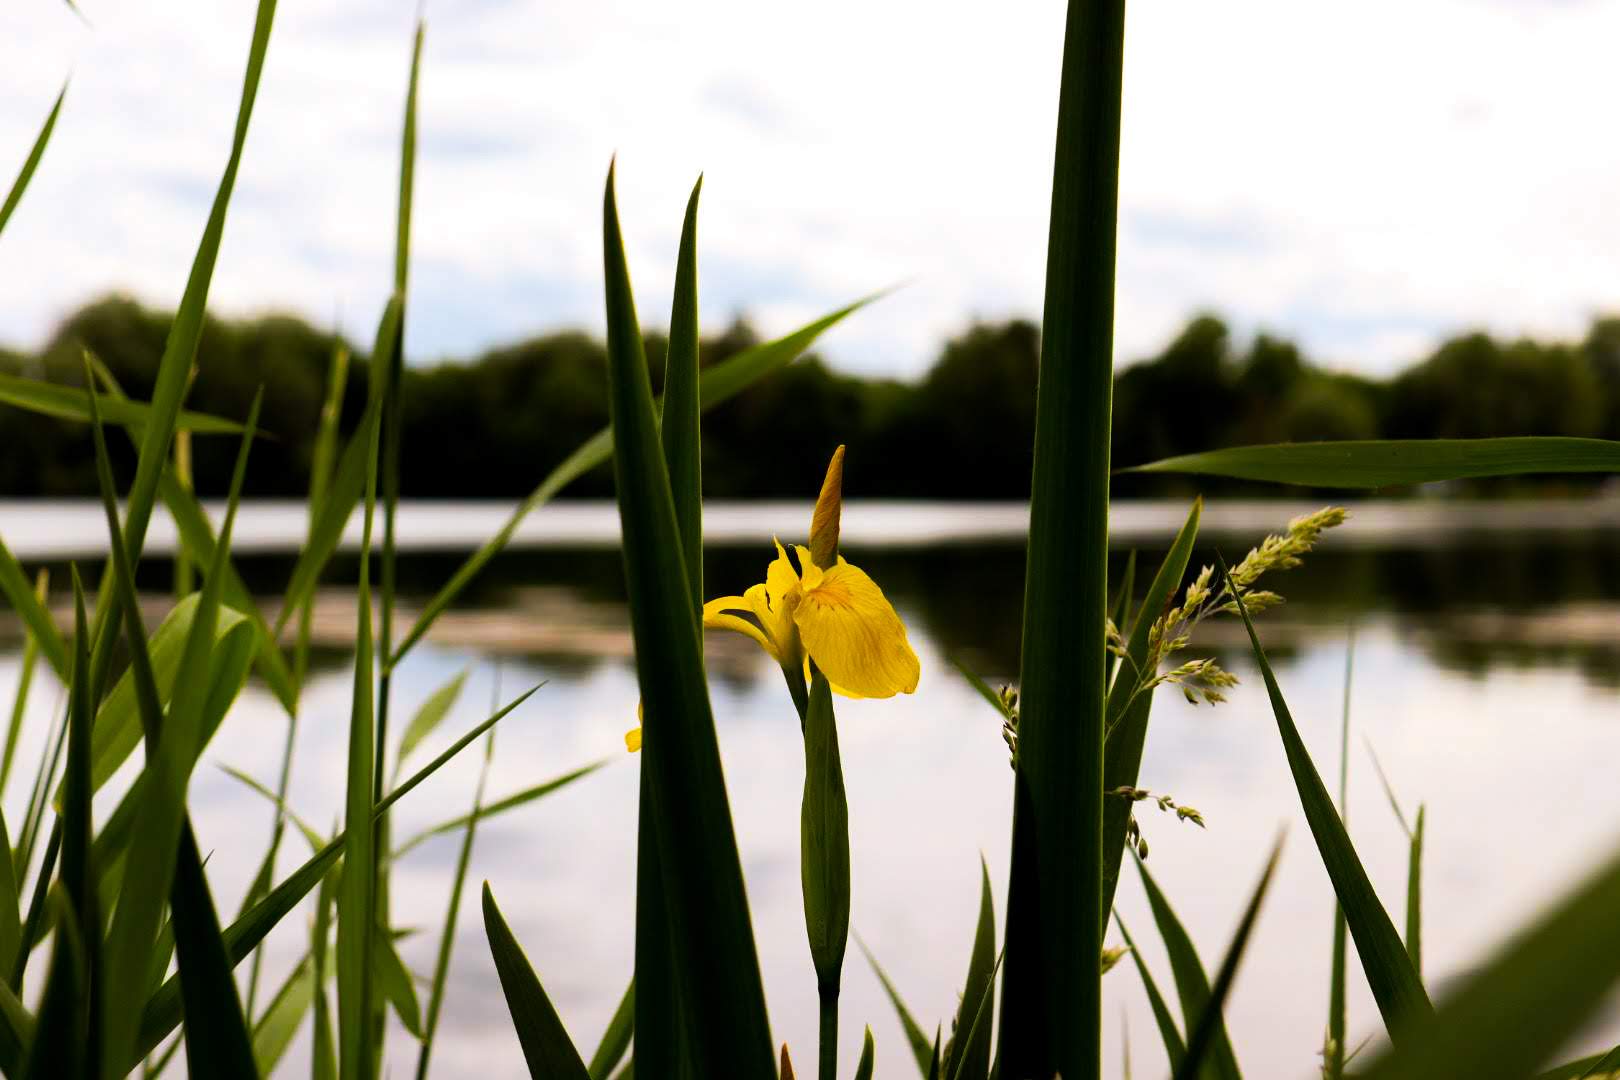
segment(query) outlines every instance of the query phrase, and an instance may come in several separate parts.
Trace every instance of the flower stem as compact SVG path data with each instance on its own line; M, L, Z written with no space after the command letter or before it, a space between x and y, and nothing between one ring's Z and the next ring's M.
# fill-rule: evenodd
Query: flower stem
M820 1008L819 1047L819 1080L836 1080L838 1040L838 1006L839 988L836 984L830 985L824 983L819 986Z

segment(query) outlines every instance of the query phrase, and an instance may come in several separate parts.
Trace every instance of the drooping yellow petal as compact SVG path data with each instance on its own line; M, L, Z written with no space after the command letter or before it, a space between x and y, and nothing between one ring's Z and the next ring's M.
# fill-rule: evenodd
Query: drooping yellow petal
M774 659L780 662L780 652L766 630L761 629L770 625L763 620L759 626L739 613L757 613L752 601L746 597L728 596L709 601L704 605L702 623L705 628L724 629L744 634L754 640ZM763 586L754 586L749 591L756 589L763 591Z
M918 658L909 644L904 626L876 583L863 571L840 558L836 566L823 571L807 559L808 553L800 549L805 568L801 597L792 613L807 652L831 682L859 696L879 698L915 691L921 671Z
M829 688L835 693L850 699L861 699L867 696L852 691L835 683L829 678ZM811 679L810 657L807 655L804 660L804 669L806 682L809 683Z
M800 577L779 540L773 539L778 557L768 565L765 585L767 594L775 611L784 607L788 596L797 590L800 584Z
M637 752L641 749L642 743L642 729L639 725L627 731L624 736L624 740L628 752L633 753Z

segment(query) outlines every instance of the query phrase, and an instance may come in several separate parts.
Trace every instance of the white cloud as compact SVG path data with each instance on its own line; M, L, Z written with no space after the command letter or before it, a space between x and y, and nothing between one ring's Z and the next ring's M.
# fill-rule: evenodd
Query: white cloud
M716 0L688 11L635 2L549 5L487 2L431 3L424 63L410 348L416 358L459 353L559 323L599 326L599 191L610 155L620 154L621 206L645 323L663 323L680 217L692 179L706 171L701 237L706 321L748 311L773 332L872 289L907 280L907 288L833 333L827 351L843 366L905 375L923 369L944 337L971 319L1039 311L1063 5L1053 2L981 7L830 0L814 10ZM1300 338L1312 354L1361 370L1388 370L1461 326L1570 336L1620 295L1620 212L1610 195L1620 177L1620 145L1605 136L1620 74L1608 51L1620 33L1620 6L1372 2L1345 13L1269 0L1133 5L1128 19L1117 337L1122 358L1156 348L1199 306ZM227 148L253 14L252 3L117 5L88 0L89 30L57 3L39 0L0 9L0 176L10 177L66 73L75 77L56 137L29 195L0 242L0 341L37 343L60 316L95 293L119 287L164 305L177 299ZM304 0L283 0L213 295L218 311L289 307L367 337L389 279L398 136L412 15L409 6L364 0L333 10Z

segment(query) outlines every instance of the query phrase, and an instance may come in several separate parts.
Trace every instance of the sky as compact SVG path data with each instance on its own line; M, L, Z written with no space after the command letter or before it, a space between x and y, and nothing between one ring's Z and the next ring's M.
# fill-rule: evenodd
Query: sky
M413 363L460 356L550 328L601 328L600 204L608 161L618 154L619 201L643 325L665 324L681 217L692 182L704 174L699 239L703 322L713 329L744 313L764 334L782 333L873 289L904 287L827 335L823 353L844 371L915 378L971 320L1040 314L1063 4L1049 0L987 5L827 0L813 7L732 0L687 4L427 0L407 350ZM1620 163L1611 110L1620 93L1620 4L1601 0L1375 0L1345 8L1275 0L1136 0L1127 17L1115 356L1123 363L1159 350L1193 312L1217 310L1243 335L1262 329L1297 339L1312 357L1344 369L1388 374L1461 329L1575 338L1594 314L1620 308ZM255 9L250 0L126 3L80 0L88 25L57 0L0 4L0 185L9 185L64 79L72 79L56 133L30 190L0 240L0 343L33 348L78 304L114 289L164 307L177 302L226 156ZM399 140L416 0L282 0L210 301L221 315L290 310L368 341L390 283Z

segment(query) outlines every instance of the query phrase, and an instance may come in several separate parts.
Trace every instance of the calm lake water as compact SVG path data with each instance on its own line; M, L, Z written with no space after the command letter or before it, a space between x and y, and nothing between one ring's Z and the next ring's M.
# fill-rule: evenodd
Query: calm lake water
M1303 567L1266 581L1290 600L1259 623L1294 714L1323 775L1336 775L1347 628L1355 623L1350 831L1388 909L1404 910L1406 843L1366 753L1373 744L1409 814L1426 804L1424 967L1431 989L1442 990L1620 840L1620 502L1506 505L1362 504ZM396 673L395 731L435 689L464 669L471 673L457 706L420 761L489 713L492 699L547 685L499 727L490 799L602 757L610 766L554 796L486 822L479 830L435 1063L441 1076L525 1075L484 939L475 890L486 878L577 1040L589 1054L631 975L637 768L621 742L637 701L611 506L566 505L543 509ZM973 936L981 854L987 859L999 913L1004 902L1012 783L997 717L948 666L956 655L995 681L1016 674L1023 581L1022 507L851 505L846 514L845 550L882 584L907 623L924 672L916 694L892 701L837 703L852 825L853 921L925 1025L950 1021ZM1288 847L1227 1012L1232 1039L1249 1076L1314 1076L1326 1018L1332 895L1298 806L1269 708L1233 623L1211 619L1194 642L1244 679L1226 706L1192 708L1170 689L1157 699L1141 783L1201 809L1207 831L1145 811L1152 868L1214 969L1278 829L1289 830ZM802 925L797 836L803 753L792 707L775 665L739 636L709 634L712 693L774 1028L804 1069L815 1059L815 987ZM233 913L270 833L271 807L215 766L231 764L273 784L286 721L264 686L251 681L192 780L191 803L219 907ZM291 804L319 827L341 814L351 670L353 556L336 565L315 627L322 646L300 723ZM402 514L406 605L420 603L505 516L506 507L421 505ZM773 534L802 539L808 505L718 506L708 515L707 594L733 593L762 578ZM460 837L426 842L394 870L394 922L422 930L401 945L414 970L429 974ZM0 533L25 562L99 561L100 512L83 504L2 504ZM874 1028L880 1077L912 1075L905 1040L877 981L852 941L844 976L842 1054L852 1068L863 1022ZM1128 961L1106 979L1107 1072L1117 1076L1126 1038L1138 1077L1166 1072L1147 1001ZM295 507L257 505L239 523L242 573L273 607L304 525ZM1197 559L1231 558L1311 505L1212 504ZM468 810L481 755L471 750L395 808L396 837ZM1157 502L1116 508L1116 547L1140 550L1143 583L1186 508ZM1137 881L1127 872L1118 905L1167 991L1171 975ZM60 694L44 679L33 695L19 761L33 761ZM308 926L299 916L269 939L272 983L303 954ZM1351 950L1351 1045L1380 1027ZM16 682L21 631L0 619L0 695ZM1620 1039L1620 1010L1611 1007L1569 1052L1594 1050ZM398 1030L388 1046L393 1076L414 1071L414 1044ZM154 558L142 573L155 601L168 586L168 567ZM298 1040L282 1068L307 1076L307 1040ZM14 778L4 804L11 820L21 813L25 782ZM290 832L282 872L304 854Z

